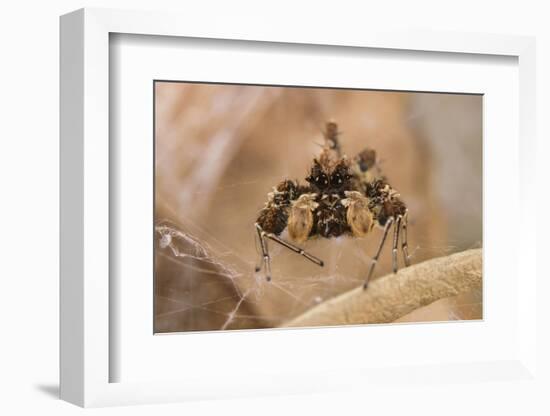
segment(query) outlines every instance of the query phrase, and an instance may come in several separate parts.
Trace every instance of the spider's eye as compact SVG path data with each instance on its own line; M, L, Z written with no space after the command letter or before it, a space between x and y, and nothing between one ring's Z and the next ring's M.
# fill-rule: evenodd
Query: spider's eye
M344 185L344 183L350 179L351 179L351 175L347 173L343 173L339 172L340 173L334 173L331 177L331 186L335 187L339 187L343 185Z
M323 189L327 187L329 183L328 176L324 173L318 173L315 175L310 175L310 176L306 178L306 180L320 189Z
M331 184L334 186L338 186L342 184L344 180L341 174L337 173L337 174L332 175L331 180Z

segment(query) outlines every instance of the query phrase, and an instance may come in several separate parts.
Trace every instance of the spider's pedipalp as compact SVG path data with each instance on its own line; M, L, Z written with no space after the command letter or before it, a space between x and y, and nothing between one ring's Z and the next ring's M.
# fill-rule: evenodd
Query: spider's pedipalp
M313 211L317 208L319 204L315 202L316 194L312 193L302 195L295 201L292 204L289 211L288 222L288 232L291 239L297 242L303 242L307 240L313 225L314 218L313 215Z
M373 228L375 223L373 214L369 208L369 199L357 191L346 191L345 194L346 198L340 201L347 208L346 213L346 220L351 229L354 236L357 237L365 237Z

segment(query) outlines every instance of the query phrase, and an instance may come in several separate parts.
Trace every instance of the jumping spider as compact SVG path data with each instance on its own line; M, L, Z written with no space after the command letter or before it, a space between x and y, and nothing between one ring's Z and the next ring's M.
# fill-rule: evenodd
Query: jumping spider
M368 148L359 153L351 162L341 154L338 126L332 121L327 123L324 132L325 143L319 157L314 159L309 174L305 179L308 184L304 186L295 180L282 180L268 195L268 200L259 214L255 224L262 254L260 265L256 267L256 273L265 265L266 280L271 281L271 260L268 249L267 239L278 243L320 266L324 265L323 261L294 244L281 238L281 233L286 229L291 240L297 243L302 243L317 236L329 238L347 235L360 238L368 235L376 225L384 230L376 253L372 259L364 284L366 289L380 255L390 229L393 225L393 240L392 263L394 274L398 269L397 256L399 235L403 236L401 247L403 253L405 266L410 265L407 242L407 223L408 211L406 206L395 189L390 186L378 167L375 150Z

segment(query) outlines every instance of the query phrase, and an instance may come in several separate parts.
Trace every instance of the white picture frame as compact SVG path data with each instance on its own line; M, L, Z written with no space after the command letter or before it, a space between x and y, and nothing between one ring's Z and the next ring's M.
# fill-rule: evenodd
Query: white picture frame
M333 33L314 27L306 33L294 28L249 21L238 28L222 19L206 26L188 16L175 14L95 9L83 9L61 17L61 348L61 398L81 406L98 406L191 400L197 398L238 397L270 394L318 392L371 385L382 380L390 384L397 378L406 382L429 382L435 379L478 382L487 379L523 380L535 377L536 322L535 285L535 229L531 227L533 216L524 214L536 211L532 178L534 170L535 115L535 41L529 37L461 33L387 32L372 29ZM318 369L331 375L320 380L319 373L284 368L263 378L249 379L221 373L217 381L198 375L177 380L113 382L112 365L121 358L112 347L111 313L115 310L109 278L112 265L109 250L109 228L113 226L109 204L110 174L115 168L109 154L109 107L110 85L109 65L110 33L281 43L283 50L285 44L321 45L392 50L426 51L444 54L498 55L517 58L519 91L519 145L518 172L519 192L517 239L514 270L523 270L524 274L517 292L517 331L513 336L518 348L494 361L483 358L469 362L428 364L418 361L412 374L410 367L402 370L385 366L378 368L369 367L367 372L345 366L329 366ZM257 338L259 333L249 333L247 339ZM245 342L243 337L236 344Z

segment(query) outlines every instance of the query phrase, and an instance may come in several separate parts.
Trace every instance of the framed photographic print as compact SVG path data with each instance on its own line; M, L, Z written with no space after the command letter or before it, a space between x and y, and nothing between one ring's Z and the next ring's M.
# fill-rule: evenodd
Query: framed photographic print
M338 88L225 84L154 80L155 127L155 333L171 332L376 323L482 319L482 281L481 258L482 220L482 94L402 92ZM404 267L425 262L426 270L408 273ZM375 279L391 270L397 273L386 279Z
M82 407L352 389L376 389L379 383L427 383L434 381L527 380L533 375L535 339L535 272L519 280L518 271L534 267L533 230L526 215L533 207L529 177L533 167L534 51L532 38L470 34L385 33L374 30L355 34L328 34L319 27L305 37L297 30L251 24L236 34L229 23L204 27L185 15L86 9L61 17L61 397ZM518 223L502 236L502 226L512 218Z

